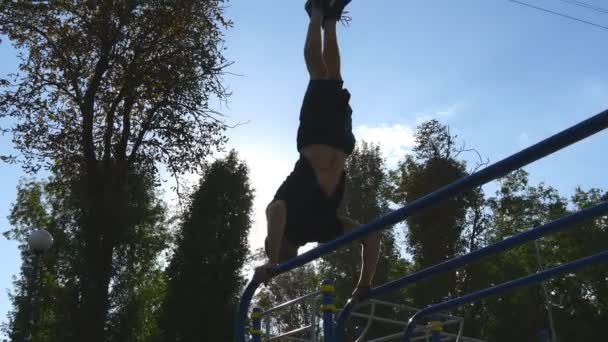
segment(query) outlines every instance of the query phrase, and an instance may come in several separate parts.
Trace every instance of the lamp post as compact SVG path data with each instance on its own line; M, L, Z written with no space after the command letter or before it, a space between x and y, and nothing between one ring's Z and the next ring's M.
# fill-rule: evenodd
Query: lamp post
M551 335L551 342L558 342L556 330L552 310L552 304L549 296L547 287L546 282L541 282L541 286L545 303ZM540 253L540 248L538 240L534 242L535 248L535 252L536 260L539 273L543 268Z
M32 340L34 333L34 329L38 319L37 314L38 309L37 301L37 297L39 297L40 281L40 261L42 254L49 250L54 242L52 236L47 230L35 230L30 235L27 242L29 248L34 254L33 264L34 278L32 282L32 290L30 293L31 315L29 334L28 340Z

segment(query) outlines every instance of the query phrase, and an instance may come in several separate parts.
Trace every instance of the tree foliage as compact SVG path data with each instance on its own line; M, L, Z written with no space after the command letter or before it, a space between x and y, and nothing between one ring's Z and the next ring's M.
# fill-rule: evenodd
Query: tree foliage
M71 166L75 163L86 163L91 168L96 161L114 160L134 162L143 158L166 164L172 173L181 174L195 170L214 145L222 142L221 132L225 127L208 104L213 95L223 99L228 95L221 82L221 72L228 63L223 56L223 28L232 25L222 15L222 1L195 1L177 2L155 1L45 1L0 1L0 30L20 52L19 72L2 82L3 92L0 96L0 116L13 118L18 124L12 128L14 145L24 155L26 170L34 171L44 164L50 167Z
M401 205L411 202L444 186L466 175L466 164L456 159L456 136L451 135L448 128L434 119L421 124L415 135L414 155L407 155L404 160L392 174L393 186L393 200ZM418 211L406 219L407 226L406 233L408 248L418 269L427 267L455 256L462 251L464 242L462 238L467 224L467 213L472 203L479 194L473 191L441 201L436 204ZM421 282L412 291L414 301L417 306L423 306L437 302L454 292L456 287L456 274L452 272Z
M188 209L184 215L177 241L177 246L167 271L167 295L162 307L161 324L161 340L174 342L206 340L215 341L228 341L232 339L232 330L235 307L244 281L240 273L248 252L248 235L251 224L251 214L253 197L247 165L238 160L236 152L232 151L226 158L214 162L205 173L198 187L191 197Z
M579 272L556 277L544 283L547 289L546 293L541 285L528 286L469 306L465 311L465 315L471 323L467 326L471 333L494 341L535 340L541 331L549 331L548 308L552 313L558 337L562 341L577 340L592 340L600 338L599 331L601 316L605 313L606 303L601 298L608 275L607 266L595 266ZM503 178L495 195L487 199L487 207L491 220L491 228L486 231L484 245L494 243L507 237L555 220L570 213L600 202L608 198L599 188L586 191L577 188L570 200L559 195L556 189L545 184L530 185L527 171L519 170ZM488 258L476 264L476 273L471 275L470 291L483 288L602 251L608 236L606 221L604 217L580 224L565 231L522 246L500 255ZM510 329L516 323L519 329Z
M0 118L10 119L13 142L20 156L2 156L5 161L19 160L27 172L34 172L44 167L68 179L77 198L79 235L82 245L78 268L81 285L77 331L80 340L101 342L106 339L108 315L111 308L110 287L116 275L113 263L136 233L135 224L129 211L139 204L130 202L136 186L130 177L135 174L158 174L158 167L167 168L176 178L185 173L199 171L210 153L223 145L226 125L209 104L214 99L224 100L230 93L223 87L221 75L228 62L223 55L223 33L231 24L223 15L223 0L205 1L121 1L109 0L87 1L54 0L44 1L18 1L2 0L0 4L0 33L6 36L19 53L20 62L18 72L0 81Z
M78 341L76 335L82 295L81 258L84 253L78 221L80 214L75 192L65 186L65 181L56 182L52 176L48 181L22 181L18 188L17 198L8 217L12 228L4 234L8 239L19 241L23 261L20 276L16 279L11 296L13 308L4 331L13 341L22 341L31 333L34 341ZM113 264L113 286L110 293L110 314L108 323L111 339L118 341L146 341L155 329L154 315L159 298L162 294L163 285L158 257L161 252L166 249L168 236L165 224L165 208L158 200L150 177L139 175L132 178L133 190L131 203L138 203L130 208L133 230L128 243L121 247ZM34 229L45 229L53 235L54 241L53 247L46 253L40 256L36 265L36 257L28 250L26 242L29 235ZM35 325L28 323L34 318Z

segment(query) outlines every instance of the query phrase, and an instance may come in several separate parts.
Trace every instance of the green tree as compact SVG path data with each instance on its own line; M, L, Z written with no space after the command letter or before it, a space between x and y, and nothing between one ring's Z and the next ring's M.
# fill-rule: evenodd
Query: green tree
M23 263L20 277L16 281L12 296L13 306L6 332L15 342L32 333L34 341L77 341L78 307L79 297L82 292L81 268L80 258L83 254L80 236L78 198L63 177L57 182L58 177L52 177L45 182L23 181L18 188L18 195L9 217L12 228L4 233L6 237L20 242ZM128 243L118 250L113 266L116 281L110 293L110 306L112 313L109 321L112 339L116 341L131 341L146 340L147 330L155 329L149 323L138 325L138 322L154 322L155 297L162 296L162 283L158 282L160 270L159 255L166 247L168 237L164 220L165 210L163 204L157 200L152 177L143 175L130 176L131 186L129 216L133 229ZM34 258L27 248L26 241L32 229L47 229L55 237L52 249L40 257L39 277L34 270ZM128 333L117 328L125 320L130 321ZM136 310L126 303L138 301ZM33 317L37 318L33 327L27 323ZM31 304L35 304L35 317L31 311ZM36 303L31 303L33 290L35 294Z
M74 263L75 259L74 252L78 250L76 245L69 235L74 227L74 219L69 200L54 191L48 183L32 181L21 181L18 187L17 198L13 205L9 216L10 230L3 233L6 238L18 241L22 260L20 276L15 280L10 296L13 306L8 323L3 330L10 340L16 342L29 340L29 335L33 341L70 341L73 337L74 326L73 321L76 316L77 280L71 275L75 275ZM27 237L35 229L45 229L53 235L54 240L53 249L37 257L27 247Z
M226 126L208 104L211 97L225 98L228 94L221 81L222 71L228 64L223 55L223 30L232 24L223 17L223 0L205 1L122 1L108 0L86 1L0 1L0 34L5 35L18 51L21 61L17 73L8 79L0 80L0 118L10 118L14 145L23 157L21 161L26 172L34 172L44 167L58 174L77 177L79 238L83 246L78 268L82 291L79 295L77 321L79 341L105 342L110 305L109 286L115 281L113 263L121 246L127 243L133 229L129 218L131 183L127 180L134 170L156 170L157 166L165 167L176 176L200 169L205 157L224 142L223 132ZM16 161L15 156L1 156L3 161Z
M232 151L225 159L218 160L211 165L201 180L197 189L191 196L189 207L184 215L177 240L177 246L166 273L168 280L167 296L163 304L161 320L161 339L165 341L231 341L234 312L244 281L240 274L248 252L247 238L250 229L253 194L249 181L248 169L244 163L238 160L236 152Z
M158 195L154 190L154 184L143 176L131 181L130 206L129 214L132 220L131 229L126 243L116 247L113 263L113 282L110 294L110 313L108 317L108 338L112 341L137 342L145 342L149 341L158 334L158 322L159 308L165 296L166 288L162 258L169 247L170 237L169 231L170 223L166 219L167 211L162 202L157 199Z
M393 200L401 205L411 202L467 175L466 164L456 159L460 152L456 146L456 137L450 133L448 128L434 119L421 124L415 135L414 155L407 155L404 160L392 174L394 187ZM419 211L406 219L407 227L406 233L408 248L413 257L415 267L419 269L439 263L457 255L463 248L463 235L466 225L467 212L472 202L480 193L472 191L443 201ZM422 281L412 288L412 295L416 306L423 307L439 301L449 295L455 294L457 280L455 272L450 272L426 281Z
M608 310L608 267L604 264L583 269L574 276L570 274L554 278L547 282L558 337L562 341L572 341L576 340L587 341L600 340L605 337L603 331ZM548 266L559 264L604 251L608 245L608 215L596 219L587 221L572 228L548 238L542 249L542 262ZM577 187L571 197L570 206L573 212L604 202L608 200L608 192L597 189L584 190Z
M487 209L489 213L489 226L484 235L483 246L495 243L508 237L528 230L533 227L549 222L566 214L567 201L558 194L557 190L544 184L530 187L527 172L519 170L501 179L495 196L487 199ZM471 323L467 330L471 334L498 341L511 341L516 340L535 341L540 330L548 327L542 289L537 285L523 288L477 303L467 308L465 316ZM493 257L486 258L474 264L476 272L472 273L467 292L473 291L536 272L539 268L536 256L536 244L530 243ZM547 240L540 240L539 245L541 252L547 245ZM511 328L518 325L518 329Z

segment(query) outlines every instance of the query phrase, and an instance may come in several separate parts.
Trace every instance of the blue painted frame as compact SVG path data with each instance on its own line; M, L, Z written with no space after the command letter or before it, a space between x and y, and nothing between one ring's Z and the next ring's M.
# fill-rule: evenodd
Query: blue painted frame
M323 322L324 342L335 342L335 332L334 317L334 313L336 309L334 303L334 291L333 281L329 280L325 280L322 285L321 291L322 293L322 300Z

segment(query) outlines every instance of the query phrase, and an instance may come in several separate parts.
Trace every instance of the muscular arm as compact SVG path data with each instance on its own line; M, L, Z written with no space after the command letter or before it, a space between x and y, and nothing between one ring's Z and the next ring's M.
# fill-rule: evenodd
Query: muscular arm
M380 250L380 233L374 233L366 237L362 242L362 258L361 256L362 264L360 278L358 284L360 286L370 286L374 276L379 258Z
M375 273L380 252L380 241L381 233L377 232L366 236L360 241L362 246L361 264L361 272L358 284L360 286L370 286ZM355 229L361 225L350 218L342 217L341 218L345 232Z
M281 260L282 255L281 251L285 249L289 249L289 246L282 246L285 241L283 237L286 219L286 208L284 202L280 201L275 201L267 207L266 212L268 228L268 232L266 244L266 252L269 259L267 263L256 268L255 271L253 281L266 284L274 275L272 272L273 267L278 264Z
M268 230L268 240L267 251L269 258L269 264L276 264L280 262L281 251L284 233L284 229L286 220L286 212L285 203L281 201L275 201L269 205L266 211Z

